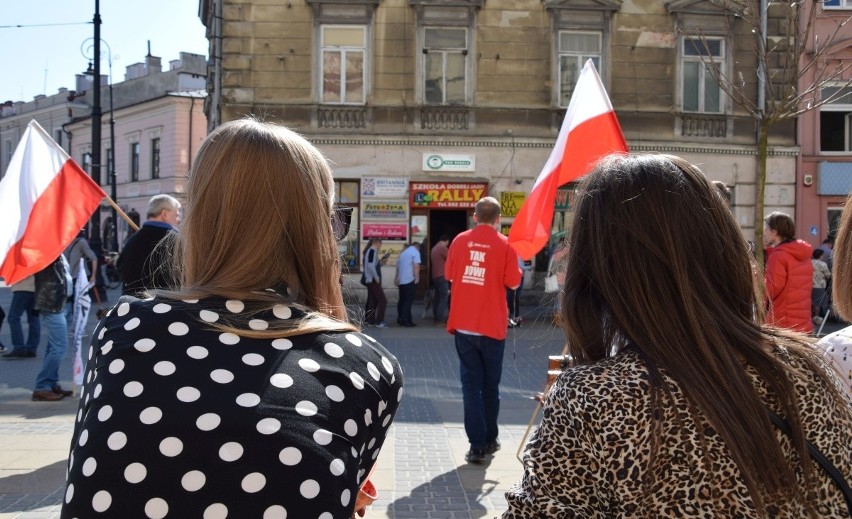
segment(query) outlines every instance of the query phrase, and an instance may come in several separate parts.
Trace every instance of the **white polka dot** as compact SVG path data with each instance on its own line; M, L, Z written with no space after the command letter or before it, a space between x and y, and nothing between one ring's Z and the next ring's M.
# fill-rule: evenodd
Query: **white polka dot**
M116 311L116 315L120 317L125 315L129 312L130 308L130 307L129 303L124 302L119 305Z
M251 329L256 330L266 330L269 325L267 321L259 319L251 319L248 324Z
M358 373L352 372L349 376L355 388L360 390L364 388L364 380Z
M349 504L351 497L351 492L349 489L345 489L341 494L341 505L345 507Z
M283 506L279 505L273 505L265 510L262 519L287 519L287 511Z
M313 416L317 413L318 409L316 405L312 402L304 400L297 403L295 407L296 412L303 416L309 417Z
M325 392L329 399L336 402L340 402L344 400L345 396L342 390L338 386L332 385L326 386Z
M176 336L181 336L186 335L189 331L188 325L182 322L174 322L169 325L168 328L169 333Z
M241 488L248 493L255 493L263 489L266 483L266 479L264 475L258 472L248 474L244 477L241 483Z
M245 306L243 302L238 300L229 300L224 304L228 310L233 313L239 313L243 311Z
M381 362L384 368L389 374L393 374L393 366L389 359L383 356L381 360Z
M156 423L162 418L163 412L159 408L155 407L149 407L140 412L140 421L143 423L148 425Z
M200 391L194 387L186 386L179 389L176 394L178 399L183 402L194 402L200 398Z
M206 482L206 477L204 473L197 470L186 472L181 480L181 484L185 490L192 492L196 491L202 488Z
M221 419L219 415L215 413L207 413L200 416L196 421L196 425L200 430L205 431L209 431L214 429L220 425Z
M365 425L369 427L372 423L372 413L370 409L366 409L364 416L364 419Z
M108 447L112 450L116 451L122 449L127 443L127 436L122 432L118 431L113 433L108 437L107 442Z
M341 358L344 354L343 349L338 345L334 343L326 343L324 346L324 350L326 354L334 358Z
M128 465L124 471L124 476L127 481L134 484L143 481L147 475L147 470L145 466L141 463L135 462Z
M183 448L183 442L179 439L175 437L167 437L160 442L159 447L160 452L165 456L170 457L174 457L178 455L182 452Z
M288 350L292 348L292 341L288 339L284 338L280 338L272 341L272 345L275 349L282 350Z
M319 445L327 445L331 443L333 435L330 431L323 429L319 429L313 433L313 437L314 441Z
M270 377L270 382L273 386L281 388L287 388L293 385L293 378L286 374L279 373Z
M371 438L370 442L367 444L367 448L371 450L374 446L376 441L376 438Z
M381 376L380 372L376 366L371 362L367 363L368 372L372 378L376 381L379 381Z
M239 443L235 442L229 442L222 445L219 450L219 456L223 461L230 462L238 460L242 456L244 451L243 447Z
M152 350L156 345L155 341L149 338L144 338L139 340L134 344L134 348L141 352L148 352Z
M240 341L240 337L235 334L228 332L220 334L219 339L221 343L228 345L232 345L236 344Z
M104 343L100 350L101 355L107 355L111 350L113 346L113 341L111 340ZM90 357L91 359L91 354L93 351L92 347L89 349Z
M103 389L103 387L101 384L97 384L94 390L93 395L96 399L100 395ZM86 395L86 401L88 401L90 395Z
M201 310L199 313L200 318L206 322L216 322L220 316L215 312L207 310Z
M274 418L264 418L257 423L256 427L259 433L267 435L273 434L281 429L281 422Z
M344 431L350 436L354 436L358 433L358 428L357 424L354 420L350 419L345 422L344 427Z
M227 507L221 503L214 503L206 508L203 514L203 519L224 519L227 517L228 511Z
M165 303L160 303L156 305L155 305L152 310L154 313L161 314L166 313L170 311L172 307L169 305Z
M324 512L318 516L318 519L334 519L333 515L329 512Z
M234 380L234 376L232 372L224 369L217 369L212 371L210 375L211 379L215 382L222 384L228 383Z
M116 359L109 363L108 371L113 374L119 373L123 370L125 366L125 362L121 359Z
M387 406L385 402L383 401L379 401L377 408L377 417L382 415Z
M88 439L88 430L84 429L81 433L79 437L78 442L80 446L83 446L87 443Z
M312 499L316 497L319 493L320 487L317 481L310 479L303 482L300 486L300 491L301 495L307 499Z
M197 299L185 299L183 300L186 304L187 303L193 304L198 303L199 300Z
M237 404L243 407L254 407L260 403L260 398L258 395L251 393L245 393L238 396L236 400Z
M169 508L167 502L161 498L151 498L146 504L144 508L146 516L151 519L163 519L168 513Z
M139 318L135 317L125 323L124 328L124 329L129 331L134 329L138 327L140 323L141 322Z
M102 422L107 420L113 415L113 409L110 405L106 405L100 409L97 414L98 420Z
M173 362L167 361L161 361L154 365L153 371L157 374L163 376L167 376L172 374L176 371L176 367Z
M242 357L242 362L250 366L257 366L263 364L264 358L261 354L250 353L246 354Z
M104 327L103 326L100 330L100 331L98 334L98 338L99 340L103 339L106 332L106 328ZM92 352L90 349L89 355L89 359L93 358L92 357Z
M349 342L356 346L362 346L362 342L360 338L352 334L346 334L345 337Z
M73 498L74 492L74 486L73 484L69 484L65 495L65 503L70 503Z
M280 319L289 319L292 315L292 311L290 307L285 305L277 304L273 307L272 311L275 316Z
M383 427L387 427L387 426L390 422L392 418L392 414L388 414L383 421L382 424Z
M97 512L103 512L107 510L111 506L112 500L110 493L104 490L100 490L93 497L92 501L92 505L93 509Z
M299 366L304 370L308 372L315 372L320 369L320 365L313 359L303 358L298 361Z
M330 464L330 472L335 476L341 476L345 471L345 463L340 459L338 458L333 460Z
M298 448L294 447L288 447L281 450L279 454L279 459L283 465L293 466L296 465L302 460L302 456L301 452Z
M206 358L208 355L208 350L201 346L192 346L187 349L187 355L192 358L198 360Z
M403 389L401 386L398 391L397 402L401 402L403 393Z
M82 474L87 477L92 475L95 471L97 467L97 463L95 458L90 457L83 463L82 470Z

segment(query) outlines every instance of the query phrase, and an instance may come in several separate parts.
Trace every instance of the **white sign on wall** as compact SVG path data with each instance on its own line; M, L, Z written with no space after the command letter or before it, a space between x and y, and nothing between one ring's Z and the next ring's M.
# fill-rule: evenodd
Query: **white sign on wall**
M452 171L459 172L475 172L475 155L469 155L432 153L425 153L421 156L423 161L422 166L423 171L432 172Z
M361 180L361 196L367 198L379 198L394 199L407 197L408 183L408 179L404 177L363 177Z

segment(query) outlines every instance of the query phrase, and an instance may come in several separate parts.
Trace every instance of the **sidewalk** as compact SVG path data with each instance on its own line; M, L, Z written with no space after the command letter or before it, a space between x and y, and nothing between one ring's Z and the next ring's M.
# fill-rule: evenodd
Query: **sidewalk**
M559 354L563 345L562 332L550 324L550 315L533 308L524 308L527 322L522 328L510 329L507 339L501 393L500 438L504 447L485 465L469 465L463 459L469 445L464 432L461 393L458 380L458 362L452 338L443 328L435 327L430 318L422 318L423 305L415 305L414 313L418 326L414 328L365 329L398 357L405 374L405 395L381 455L373 478L381 496L368 511L366 519L429 518L498 518L506 506L503 493L521 477L522 466L515 456L535 407L531 396L542 389L546 378L547 356ZM36 374L41 366L42 341L38 359L0 360L0 519L44 519L57 517L64 492L65 465L77 406L76 397L56 402L32 402L30 398ZM71 388L71 359L69 350L60 372L61 385ZM11 294L8 288L0 288L0 304L8 311ZM9 326L5 322L0 334L0 341L10 347ZM388 307L387 322L395 323L395 304ZM110 291L110 302L117 299L118 291ZM95 318L91 315L88 330L94 329Z

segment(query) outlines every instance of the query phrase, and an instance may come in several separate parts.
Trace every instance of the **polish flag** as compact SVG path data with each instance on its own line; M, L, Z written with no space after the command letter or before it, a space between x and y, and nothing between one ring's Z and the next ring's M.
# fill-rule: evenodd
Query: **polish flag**
M0 273L7 285L11 285L51 264L80 231L106 195L34 119L29 124L9 163L5 176L0 181L0 259Z
M524 260L529 260L545 246L550 238L556 193L559 187L590 172L599 159L609 154L619 152L626 153L628 148L608 96L592 61L588 60L582 70L575 87L553 151L511 226L509 242Z

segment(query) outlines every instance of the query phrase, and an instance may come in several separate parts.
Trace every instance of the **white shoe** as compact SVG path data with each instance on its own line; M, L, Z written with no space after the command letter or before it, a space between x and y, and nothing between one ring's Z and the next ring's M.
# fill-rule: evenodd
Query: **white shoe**
M822 324L824 320L822 317L816 316L812 318L813 323L817 325L821 325Z

